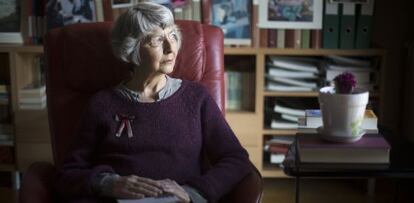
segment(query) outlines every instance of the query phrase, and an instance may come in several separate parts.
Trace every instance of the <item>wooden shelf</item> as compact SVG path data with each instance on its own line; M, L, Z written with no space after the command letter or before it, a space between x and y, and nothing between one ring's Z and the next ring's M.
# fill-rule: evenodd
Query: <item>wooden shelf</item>
M318 92L282 92L268 91L264 91L263 94L263 96L280 97L318 97ZM377 92L370 92L370 98L375 98L379 97L379 93Z
M264 96L283 97L316 97L318 96L318 92L282 92L268 91L264 91L263 94Z
M257 114L253 111L243 110L226 110L226 115L230 115L234 116L232 115L236 116L238 115L242 116L255 115Z
M40 54L43 53L43 46L37 45L33 45L15 44L4 44L0 43L0 52L11 52L30 53L36 53Z
M255 55L259 54L272 55L279 55L302 56L324 56L331 55L354 56L382 56L386 54L386 51L382 49L343 49L345 50L337 49L305 49L287 48L283 49L273 48L262 48L240 47L224 47L224 55Z
M289 178L283 171L282 169L276 166L273 166L269 164L264 164L262 171L262 173L261 173L264 178Z
M15 164L12 164L0 163L0 171L15 171L16 169Z
M255 55L257 54L259 49L258 48L244 47L237 48L229 47L225 47L224 50L224 54L227 55Z
M265 129L262 131L263 135L276 135L291 136L295 136L298 131L299 130L293 129Z
M353 56L377 56L377 55L381 56L385 54L385 50L381 49L366 49L362 50L352 49L343 50L339 49L292 49L294 48L286 49L270 49L264 48L266 49L261 49L258 51L271 55L273 54L278 55L303 56L323 56L332 55Z

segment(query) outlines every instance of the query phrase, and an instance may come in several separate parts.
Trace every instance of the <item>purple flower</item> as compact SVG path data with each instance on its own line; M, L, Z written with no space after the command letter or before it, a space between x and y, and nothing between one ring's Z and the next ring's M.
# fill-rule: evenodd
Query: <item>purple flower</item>
M348 72L343 72L342 74L338 75L334 78L334 82L336 91L336 93L343 94L351 94L356 86L357 81L356 81L355 77L352 73Z

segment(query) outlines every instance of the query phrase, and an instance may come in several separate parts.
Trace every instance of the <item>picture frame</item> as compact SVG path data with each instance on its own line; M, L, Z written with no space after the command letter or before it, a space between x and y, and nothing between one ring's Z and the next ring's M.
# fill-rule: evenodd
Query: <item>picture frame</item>
M329 0L330 3L348 3L363 4L368 4L370 0Z
M48 0L46 4L47 16L46 15L47 23L47 29L49 30L55 28L78 23L87 23L96 22L96 10L94 1L92 0L79 1L63 0L58 1L54 0Z
M112 0L112 8L125 8L132 7L134 2L133 1L135 0Z
M259 2L259 19L258 28L268 28L275 29L273 28L286 29L322 29L323 1L324 0L264 0Z
M1 4L0 13L0 43L23 43L23 39L20 28L20 1L16 0L0 0L0 6Z
M225 1L219 0L211 0L211 23L216 26L220 27L223 31L224 35L224 45L245 45L250 46L251 42L251 31L252 27L251 22L252 4L252 0L229 0Z

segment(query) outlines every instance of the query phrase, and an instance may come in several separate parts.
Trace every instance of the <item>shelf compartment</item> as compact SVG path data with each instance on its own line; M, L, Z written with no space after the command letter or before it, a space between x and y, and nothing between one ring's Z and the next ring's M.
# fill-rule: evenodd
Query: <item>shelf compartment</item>
M274 173L275 174L281 175L280 173L281 169L281 165L284 159L290 144L293 143L295 138L290 135L277 136L271 135L266 135L261 139L263 139L262 154L263 152L262 161L263 161L262 166L263 171L267 171L270 174Z
M255 112L256 92L256 70L255 65L256 57L252 55L248 56L233 55L225 56L225 73L226 95L226 109L230 111L248 111Z
M286 130L297 130L298 126L298 119L305 116L305 109L318 109L319 107L318 98L308 97L266 97L264 101L264 118L263 129Z

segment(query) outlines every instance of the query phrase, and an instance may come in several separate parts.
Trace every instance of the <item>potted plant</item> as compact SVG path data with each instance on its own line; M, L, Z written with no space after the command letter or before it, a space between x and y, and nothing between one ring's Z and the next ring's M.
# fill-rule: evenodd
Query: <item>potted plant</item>
M334 86L327 86L320 89L319 94L319 102L322 115L323 125L318 130L324 139L331 141L342 142L353 142L359 140L366 132L360 127L363 120L365 111L369 96L369 92L356 87L357 82L353 74L349 72L344 72L334 78Z

